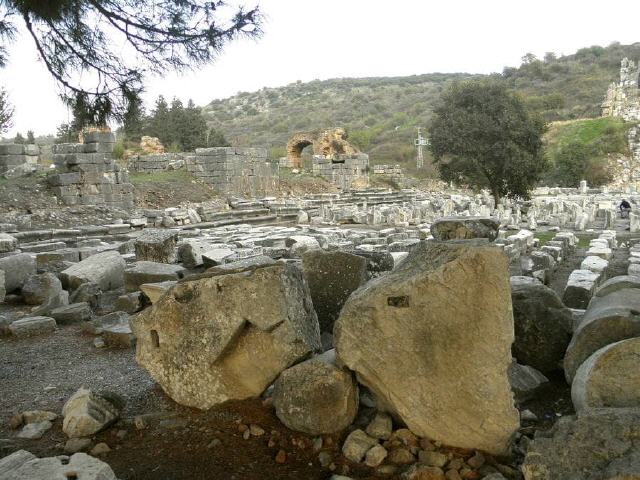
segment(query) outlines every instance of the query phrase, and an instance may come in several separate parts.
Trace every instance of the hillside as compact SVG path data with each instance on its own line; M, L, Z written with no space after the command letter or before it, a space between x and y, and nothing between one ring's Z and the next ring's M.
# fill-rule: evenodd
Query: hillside
M257 145L269 147L271 159L283 156L287 139L293 132L337 125L346 127L351 142L370 154L372 163L400 163L407 167L412 168L415 153L412 141L416 133L416 126L428 126L432 109L442 90L452 81L483 76L461 73L435 73L405 77L344 78L304 83L299 82L278 88L267 88L251 93L243 92L227 99L214 101L202 108L209 124L222 130L227 138L235 145ZM529 105L550 121L598 116L607 85L618 78L620 61L624 56L640 60L640 42L632 45L613 44L607 47L593 47L582 49L574 54L556 58L551 54L540 60L529 55L519 68L506 68L494 77L504 79L513 90L523 95Z

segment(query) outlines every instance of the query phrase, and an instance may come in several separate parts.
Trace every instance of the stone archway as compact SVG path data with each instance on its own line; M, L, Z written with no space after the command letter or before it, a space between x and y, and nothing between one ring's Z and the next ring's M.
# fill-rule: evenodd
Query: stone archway
M292 168L301 169L301 158L302 152L308 145L313 145L317 139L317 135L309 132L303 132L292 135L287 144L287 157ZM314 154L315 152L315 145L314 147Z

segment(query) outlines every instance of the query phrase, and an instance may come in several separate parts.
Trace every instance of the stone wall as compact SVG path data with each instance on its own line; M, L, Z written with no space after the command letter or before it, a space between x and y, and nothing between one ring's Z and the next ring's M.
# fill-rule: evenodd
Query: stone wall
M640 120L640 70L632 60L625 58L621 61L620 78L620 82L610 84L604 101L602 105L602 115L607 116L620 117L628 121L636 121Z
M274 192L277 186L277 177L271 165L267 160L267 149L261 148L214 147L196 149L195 155L188 157L186 162L187 170L192 173L200 180L214 187L221 194L239 194L251 196L261 196L268 195Z
M48 181L53 188L55 195L66 205L103 205L128 209L133 208L133 187L128 181L128 176L126 171L120 169L112 157L113 146L116 138L112 132L87 132L84 136L84 143L78 144L71 143L55 145L53 159L56 166L56 171L48 176Z
M323 177L340 189L360 188L368 186L368 176L369 158L367 154L360 153L348 154L328 156L320 155L314 155L312 161L312 171L314 175L318 175Z
M160 154L134 155L128 158L128 167L130 172L150 173L182 167L185 163L186 158L190 155L193 156L193 154L179 153L162 153Z
M0 147L0 174L9 177L17 177L35 170L38 164L40 150L38 146L33 144L2 144Z

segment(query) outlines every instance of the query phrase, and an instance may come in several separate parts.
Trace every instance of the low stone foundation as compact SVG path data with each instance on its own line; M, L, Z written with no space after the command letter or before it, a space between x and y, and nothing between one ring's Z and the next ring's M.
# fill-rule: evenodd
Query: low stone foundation
M323 177L339 188L344 190L357 187L364 187L368 186L368 178L369 158L367 154L361 153L354 154L345 154L329 156L318 155L314 155L312 161L312 173Z
M40 153L39 147L34 144L2 144L0 147L0 175L16 177L32 171L37 167Z
M129 158L128 168L130 172L151 173L167 170L173 168L179 168L184 165L188 157L194 154L182 153L163 153L161 154L135 155Z

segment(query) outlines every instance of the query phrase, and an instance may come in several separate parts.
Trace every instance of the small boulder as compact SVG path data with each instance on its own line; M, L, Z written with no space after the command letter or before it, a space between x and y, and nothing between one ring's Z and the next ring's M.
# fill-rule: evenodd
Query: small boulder
M176 259L177 240L179 234L179 230L159 229L145 229L141 235L137 237L134 243L136 258L139 261L147 261L165 263L174 263Z
M60 273L60 278L64 287L69 290L74 290L84 283L95 283L103 291L112 290L122 286L124 282L125 259L116 251L106 251L91 256L73 265Z
M378 440L369 436L363 431L359 429L356 429L348 435L344 442L342 449L343 455L349 460L357 463L362 461L366 454L370 449L378 444Z
M62 413L64 417L63 426L63 430L69 438L76 438L90 436L101 430L113 422L119 417L121 408L117 404L118 400L111 400L96 394L89 390L81 387L73 396L69 398L63 407Z
M32 275L28 277L22 287L21 292L25 303L29 305L40 305L57 295L62 291L62 285L57 276L51 273L44 273L42 274Z
M21 288L30 276L36 274L36 264L34 258L30 255L26 253L18 253L20 254L11 255L6 257L0 258L0 270L4 271L4 289L7 293L11 293Z
M435 239L440 241L485 238L492 242L497 238L500 222L492 218L474 217L446 217L438 219L433 223L430 228L431 233Z

